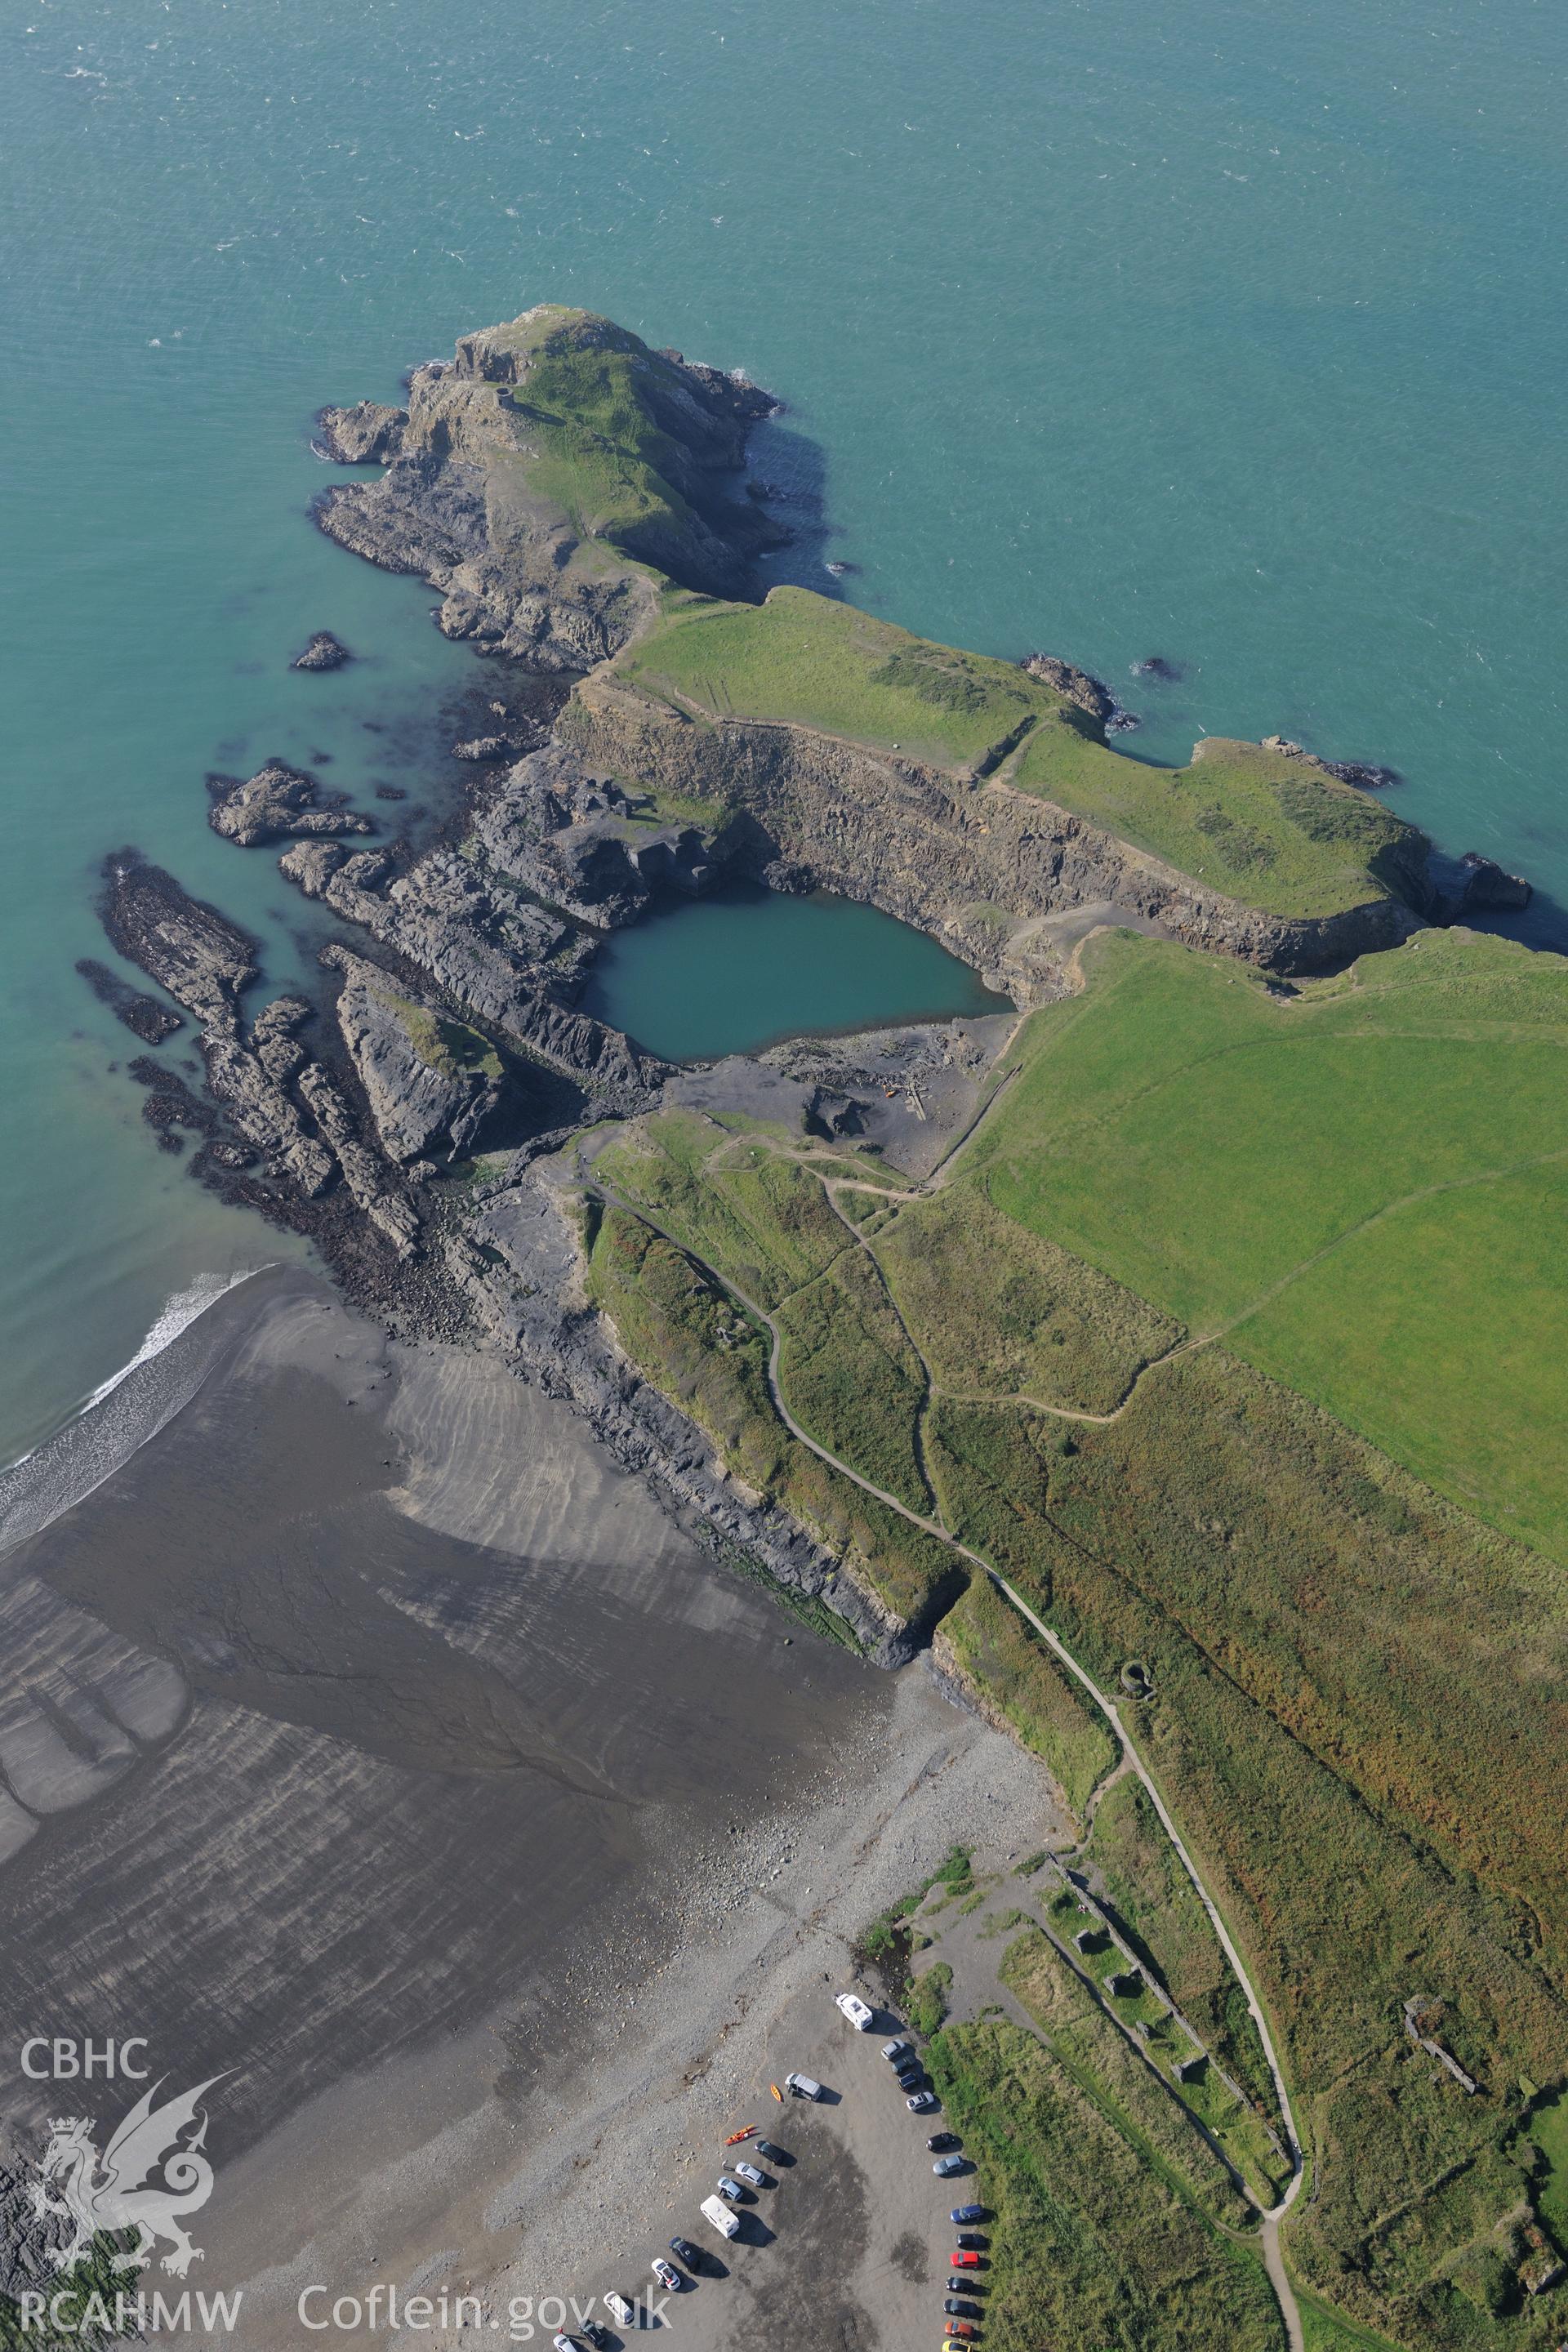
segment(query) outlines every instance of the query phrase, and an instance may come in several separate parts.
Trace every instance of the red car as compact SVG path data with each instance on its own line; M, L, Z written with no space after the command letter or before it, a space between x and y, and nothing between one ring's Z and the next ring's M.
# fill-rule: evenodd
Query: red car
M977 2337L980 2331L972 2322L961 2319L950 2319L947 2323L948 2336L966 2339Z
M958 2251L952 2252L950 2257L951 2267L957 2269L979 2268L981 2258L978 2253L972 2252Z

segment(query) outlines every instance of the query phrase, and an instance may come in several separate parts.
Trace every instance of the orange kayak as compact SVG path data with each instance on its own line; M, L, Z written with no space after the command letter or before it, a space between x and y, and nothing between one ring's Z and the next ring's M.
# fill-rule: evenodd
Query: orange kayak
M759 2127L753 2126L749 2126L729 2136L724 2144L726 2147L740 2144L754 2135Z
M769 2087L773 2096L782 2104L784 2099L784 2093L776 2084L770 2084Z

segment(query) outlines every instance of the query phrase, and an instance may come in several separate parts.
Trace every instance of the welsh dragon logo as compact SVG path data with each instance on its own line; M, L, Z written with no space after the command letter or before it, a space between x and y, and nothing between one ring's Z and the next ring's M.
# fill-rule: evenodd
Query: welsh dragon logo
M37 2217L57 2216L68 2226L69 2241L51 2258L58 2271L67 2270L87 2252L97 2232L139 2231L137 2245L113 2258L116 2271L146 2270L160 2239L173 2249L162 2261L162 2270L182 2277L205 2251L193 2243L179 2217L195 2212L208 2200L214 2183L213 2166L203 2152L207 2121L199 2103L219 2075L154 2108L152 2104L162 2084L156 2082L124 2116L100 2157L88 2117L53 2118L49 2139L29 2194Z

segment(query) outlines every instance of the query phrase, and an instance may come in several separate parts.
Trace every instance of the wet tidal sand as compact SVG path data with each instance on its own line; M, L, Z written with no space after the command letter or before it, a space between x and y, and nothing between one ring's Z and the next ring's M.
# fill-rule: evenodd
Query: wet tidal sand
M571 2143L570 2173L587 2168L607 2112L680 2136L689 2102L731 2031L738 1969L795 1972L828 1889L844 1905L857 1852L895 1822L900 1870L945 1836L944 1781L1030 1783L1013 1749L942 1703L918 1671L889 1678L795 1624L767 1596L729 1574L594 1446L581 1423L486 1359L398 1348L293 1272L263 1276L216 1311L201 1386L181 1412L97 1491L0 1561L0 1769L13 1811L35 1825L0 1870L0 2071L8 2133L31 2151L61 2087L25 2081L18 2054L27 2034L143 2036L171 2090L222 2074L208 2106L217 2186L194 2232L208 2252L192 2284L248 2286L244 2341L299 2340L292 2294L310 2277L486 2277L507 2259L517 2225ZM130 2095L99 2084L73 2099L111 2126ZM657 2097L644 2075L662 2036Z

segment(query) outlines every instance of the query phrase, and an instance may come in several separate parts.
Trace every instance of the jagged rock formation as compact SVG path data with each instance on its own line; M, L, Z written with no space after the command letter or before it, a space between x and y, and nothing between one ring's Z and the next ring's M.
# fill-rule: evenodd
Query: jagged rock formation
M336 462L346 464L387 463L398 455L408 417L405 410L365 400L348 407L326 407L318 415L318 445L322 455Z
M338 943L324 949L321 960L343 978L336 1006L337 1023L362 1087L382 1145L392 1159L406 1164L429 1156L452 1160L473 1150L501 1097L502 1066L488 1040L400 987L384 970Z
M543 305L512 321L460 339L454 360L414 370L406 413L360 405L321 412L321 446L344 462L384 461L382 479L330 489L318 510L323 530L384 568L423 574L445 596L438 621L445 633L550 669L586 668L618 649L657 605L658 585L624 556L717 595L745 594L753 557L783 535L753 506L731 495L749 426L774 404L754 387L648 347L639 338L592 314ZM584 427L595 445L584 465Z
M526 887L580 919L602 928L615 928L635 919L657 889L674 889L697 896L717 873L708 841L693 824L656 825L637 813L644 806L615 781L591 778L570 749L552 744L516 763L479 819L476 833L494 864Z
M1049 936L1031 928L1065 910L1106 902L1191 943L1288 973L1397 943L1420 923L1411 908L1388 896L1319 919L1274 918L1245 906L1048 802L999 782L957 775L788 724L734 720L699 724L604 670L583 681L558 723L557 739L575 744L585 772L637 776L670 793L704 798L732 814L717 852L758 875L780 862L805 870L814 885L869 902L940 937L996 985L1029 1002L1063 986L1061 958Z
M1037 677L1099 722L1105 722L1117 712L1119 706L1110 689L1101 681L1077 666L1057 656L1040 653L1027 656L1021 665L1026 671Z
M299 844L279 860L285 877L373 936L427 979L449 1005L497 1034L509 1045L574 1082L599 1111L628 1113L648 1105L668 1074L668 1066L642 1054L618 1033L561 1003L559 991L582 970L575 929L528 898L503 872L488 870L471 858L446 850L432 852L386 887L386 859L367 852L345 859L335 844Z
M288 836L368 835L376 830L372 820L348 807L342 796L336 796L327 806L317 806L319 786L316 778L274 759L245 782L216 774L208 776L207 788L213 798L208 818L214 831L247 848Z
M312 1009L298 998L282 998L265 1007L247 1033L238 999L257 975L256 943L211 907L188 896L167 872L126 851L108 861L102 915L110 941L196 1016L210 1090L243 1138L268 1162L268 1173L290 1183L308 1202L321 1194L340 1172L354 1203L401 1257L414 1254L418 1220L379 1159L363 1144L352 1109L331 1076L300 1045L295 1033Z
M353 659L347 648L330 631L314 633L303 650L290 665L294 670L306 672L326 672L343 667Z

